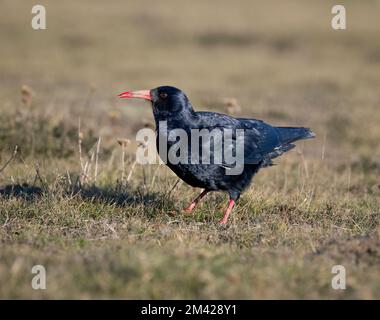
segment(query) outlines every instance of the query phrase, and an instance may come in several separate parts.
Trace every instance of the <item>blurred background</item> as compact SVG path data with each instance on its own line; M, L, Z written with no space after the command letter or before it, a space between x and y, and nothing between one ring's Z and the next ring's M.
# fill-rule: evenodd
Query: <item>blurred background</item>
M3 16L0 22L1 49L0 54L0 107L3 114L20 107L20 87L26 84L33 92L33 106L58 122L62 119L77 125L78 117L83 117L83 126L92 128L101 136L133 136L136 130L152 121L151 110L145 103L118 101L117 94L128 89L144 89L164 85L172 85L184 90L197 108L229 112L262 119L278 125L303 125L312 127L318 134L318 140L311 148L317 153L321 153L321 145L325 142L326 156L349 161L378 159L380 151L378 145L380 113L378 109L380 100L379 87L380 51L378 14L380 7L380 1L344 1L347 13L347 30L332 30L331 25L333 1L191 1L111 1L106 4L98 0L72 2L40 1L47 9L47 30L34 31L31 27L33 1L1 0ZM13 139L2 132L3 145Z
M333 30L331 25L333 1L173 0L152 1L98 0L62 1L0 0L0 244L0 297L99 298L119 297L138 298L380 298L379 276L380 114L380 0L342 0L347 16L347 30ZM116 95L127 90L148 89L163 85L175 86L184 90L197 110L208 110L261 119L274 125L308 126L317 134L317 139L298 143L296 149L275 162L280 165L260 172L251 188L243 195L227 229L216 228L226 198L221 194L211 195L192 217L179 214L179 209L197 193L185 184L176 184L177 178L164 166L134 166L134 149L129 147L124 159L125 147L141 127L152 127L153 119L150 105L143 101L120 101ZM30 266L37 263L47 265L49 272L49 290L36 292L30 288ZM338 263L345 264L349 278L346 291L331 290L331 266ZM36 31L31 28L31 8L38 3L46 7L47 30ZM17 144L19 152L13 158L12 153Z

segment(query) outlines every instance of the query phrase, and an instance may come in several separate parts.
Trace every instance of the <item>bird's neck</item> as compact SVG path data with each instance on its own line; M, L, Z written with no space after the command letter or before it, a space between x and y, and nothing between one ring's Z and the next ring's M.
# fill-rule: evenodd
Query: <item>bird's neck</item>
M194 111L192 107L181 110L181 112L160 112L159 114L155 115L154 116L156 124L157 129L159 128L160 122L165 122L169 130L180 128L185 128L191 125L197 118L196 112Z

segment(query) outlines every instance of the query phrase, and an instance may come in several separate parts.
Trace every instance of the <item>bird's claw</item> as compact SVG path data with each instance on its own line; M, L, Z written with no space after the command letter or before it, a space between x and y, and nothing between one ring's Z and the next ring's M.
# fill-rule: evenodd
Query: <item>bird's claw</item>
M189 206L182 210L186 213L191 213L195 207L195 203L191 203Z
M227 224L227 220L221 219L223 220L220 220L219 224L222 226L225 226Z

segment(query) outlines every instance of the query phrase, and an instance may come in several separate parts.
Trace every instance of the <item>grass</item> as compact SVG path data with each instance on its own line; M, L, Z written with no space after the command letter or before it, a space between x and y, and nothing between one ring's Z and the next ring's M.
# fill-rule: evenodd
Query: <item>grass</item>
M344 1L348 14L347 31L330 30L331 2L265 2L239 1L239 6L223 0L219 5L202 1L157 3L153 1L126 2L115 0L106 6L98 1L83 1L73 4L44 1L48 14L46 31L33 31L29 26L32 2L17 3L9 0L2 3L7 14L0 22L2 45L0 64L0 298L140 298L249 299L255 298L380 299L380 208L379 92L380 48L377 39L376 1L361 3ZM302 125L311 127L317 134L317 139L299 143L297 149L276 160L277 166L263 170L256 176L252 185L242 196L226 227L219 227L218 222L227 203L227 195L209 194L192 215L182 214L181 209L199 192L182 183L166 167L134 165L135 137L136 130L152 123L151 109L141 102L117 102L117 94L128 89L144 89L162 84L172 84L185 90L198 109L231 112L228 100L241 107L233 111L243 116L254 117L279 125ZM38 263L47 268L47 290L31 289L31 269ZM346 267L347 290L333 290L331 268L339 263Z

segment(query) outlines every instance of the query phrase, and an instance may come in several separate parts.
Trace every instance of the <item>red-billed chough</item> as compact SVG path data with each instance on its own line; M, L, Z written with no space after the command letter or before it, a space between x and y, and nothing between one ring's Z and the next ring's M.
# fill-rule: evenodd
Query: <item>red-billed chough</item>
M188 184L205 190L184 210L191 212L197 204L208 192L221 190L229 194L229 204L220 223L226 224L229 216L242 191L248 186L252 178L260 168L272 165L272 159L281 155L295 146L293 143L298 140L312 138L316 136L310 129L301 127L275 127L257 119L236 118L223 114L211 112L196 112L184 92L171 86L163 86L150 90L144 90L125 92L119 95L120 98L141 98L151 101L156 124L157 136L156 144L160 156L168 166L180 178ZM229 135L223 135L223 139L219 140L221 147L212 146L209 151L210 157L210 162L193 161L202 157L204 145L199 147L199 152L191 148L189 141L183 146L186 151L184 161L175 162L167 161L168 157L167 151L175 144L182 143L177 139L167 139L170 133L179 129L191 136L196 130L212 132L219 130L224 133L229 129ZM239 158L238 154L238 141L243 142L243 146L240 150L244 150L242 158L242 169L232 174L233 165L224 158L219 161L215 160L216 151L220 149L226 150L231 149L231 155L235 153L236 162ZM159 147L160 139L165 136L164 140L167 145L163 154ZM236 133L243 132L243 136ZM238 139L242 136L243 140Z

